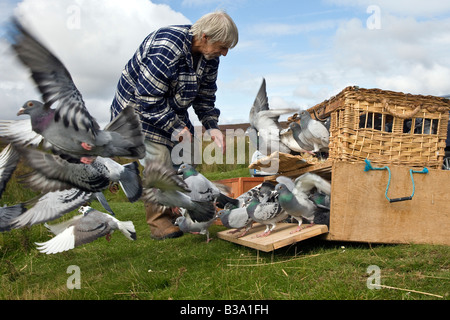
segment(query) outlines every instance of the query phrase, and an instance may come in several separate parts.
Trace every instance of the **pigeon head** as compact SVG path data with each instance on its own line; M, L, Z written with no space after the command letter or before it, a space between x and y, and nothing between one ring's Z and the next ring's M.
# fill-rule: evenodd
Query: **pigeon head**
M288 190L287 189L286 185L285 185L281 183L277 184L275 187L275 191L277 191L279 193L283 192L284 190Z
M188 227L187 224L186 217L182 216L180 216L175 220L174 225L179 227L181 231L185 232L185 230L186 232Z
M178 174L182 174L184 179L190 176L198 174L197 173L197 171L191 165L187 164L183 164L179 167L178 172Z
M77 210L81 213L85 215L86 214L93 209L89 206L82 206Z
M224 226L229 226L229 221L230 209L223 209L218 212L218 216Z
M312 120L311 114L306 110L302 110L299 115L300 119L300 124L302 128L305 128L309 122L311 120Z
M24 104L19 110L17 114L18 116L23 114L27 114L32 115L32 114L41 112L44 105L44 104L39 101L34 100L30 100L24 103Z
M291 129L292 130L295 135L297 133L295 132L301 131L301 128L299 123L297 122L291 122L289 125L289 129Z
M292 192L289 190L285 184L280 183L276 185L275 190L280 196L279 200L290 200L293 196Z

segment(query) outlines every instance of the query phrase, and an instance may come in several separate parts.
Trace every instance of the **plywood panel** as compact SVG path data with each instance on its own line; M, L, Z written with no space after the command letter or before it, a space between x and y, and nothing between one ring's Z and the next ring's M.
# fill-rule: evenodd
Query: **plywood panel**
M298 223L279 223L269 236L265 237L256 237L266 229L265 225L255 223L254 225L246 235L240 238L237 237L238 234L232 234L229 232L236 229L228 229L217 233L218 238L252 248L266 252L269 252L282 247L328 232L328 229L326 225L313 225L302 230L291 234L297 227Z
M409 243L450 244L450 171L430 169L428 174L414 174L415 188L413 200L391 203L385 198L385 192L388 181L388 172L379 170L364 172L365 163L351 163L338 161L333 164L332 173L332 186L330 228L327 239L333 240L356 241L379 243ZM408 167L400 166L389 166L392 174L388 194L389 198L410 196L412 192L412 183Z

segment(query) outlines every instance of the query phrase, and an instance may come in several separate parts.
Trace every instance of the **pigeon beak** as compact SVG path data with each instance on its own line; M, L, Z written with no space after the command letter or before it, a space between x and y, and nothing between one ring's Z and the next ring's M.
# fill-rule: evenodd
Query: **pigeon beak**
M26 109L23 108L19 109L19 110L17 114L17 116L24 114L25 110Z

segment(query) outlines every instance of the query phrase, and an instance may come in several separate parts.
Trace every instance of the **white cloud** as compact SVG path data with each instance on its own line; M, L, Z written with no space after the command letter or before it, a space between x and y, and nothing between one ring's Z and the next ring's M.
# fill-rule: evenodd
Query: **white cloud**
M337 68L344 74L360 74L359 78L365 82L369 82L382 88L410 92L438 95L445 91L449 92L450 86L445 71L449 71L450 60L447 54L450 48L450 43L448 35L450 31L450 19L440 19L420 20L413 17L399 17L391 15L383 15L381 29L371 30L367 28L364 22L356 18L350 20L342 24L336 33L333 52Z
M87 108L101 124L109 121L109 107L113 97L117 83L124 66L134 53L144 38L155 29L171 24L187 24L192 22L180 13L173 11L168 5L158 5L146 0L98 0L94 1L74 0L24 0L16 7L16 12L26 26L65 64L78 88L83 95ZM34 90L34 84L27 76L28 70L16 62L7 49L2 49L2 62L0 69L0 95L2 102L3 119L15 119L18 108L28 99L39 99L40 95ZM7 45L2 43L2 48Z
M409 16L424 17L444 14L450 12L450 1L434 0L393 0L395 1L389 0L326 0L325 2L327 3L345 7L352 6L366 8L372 5L379 6L382 12L405 16Z

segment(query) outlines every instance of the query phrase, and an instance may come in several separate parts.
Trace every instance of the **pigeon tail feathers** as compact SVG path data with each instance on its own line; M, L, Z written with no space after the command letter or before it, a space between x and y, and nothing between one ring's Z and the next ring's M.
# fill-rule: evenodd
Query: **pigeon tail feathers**
M117 222L119 230L123 233L125 237L131 240L135 240L137 239L136 232L134 225L132 221L119 221Z
M134 108L132 106L128 106L103 129L113 134L115 133L115 137L113 143L113 148L117 150L113 153L116 155L122 155L125 157L136 158L141 159L145 157L144 137L142 131L142 127L138 115L134 112Z

